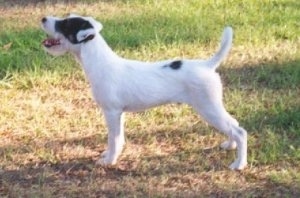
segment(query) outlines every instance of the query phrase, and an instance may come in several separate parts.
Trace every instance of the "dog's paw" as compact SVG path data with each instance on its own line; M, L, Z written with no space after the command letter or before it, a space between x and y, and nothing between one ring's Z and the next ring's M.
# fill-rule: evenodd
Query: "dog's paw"
M237 145L235 141L234 141L226 140L228 141L223 141L225 142L221 143L220 147L223 149L228 150L232 150L236 149Z
M107 151L104 151L101 155L100 159L98 161L97 159L96 165L105 166L110 166L115 165L117 160L116 161L116 157L115 157L111 155L110 155L109 151L105 150Z
M238 160L236 160L228 167L232 170L240 170L244 169L247 165L247 161L241 161L237 159Z
M105 167L115 165L115 163L114 163L110 160L104 157L101 157L100 159L96 161L96 165L98 166L102 166Z

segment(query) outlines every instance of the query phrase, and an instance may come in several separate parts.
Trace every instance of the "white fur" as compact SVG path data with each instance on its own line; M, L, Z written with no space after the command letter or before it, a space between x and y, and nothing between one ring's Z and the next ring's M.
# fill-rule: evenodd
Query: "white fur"
M54 28L55 21L61 19L54 17L47 17L47 21L42 23L42 28L53 37L61 39L61 45L46 49L49 53L62 55L65 52L71 52L80 62L91 85L94 97L98 105L102 108L108 128L108 147L97 163L103 165L111 165L116 163L118 158L122 151L125 142L123 125L124 121L124 112L141 111L145 109L164 104L173 102L186 103L190 105L210 124L228 136L229 140L221 144L221 147L225 149L235 149L237 146L237 158L230 166L231 169L243 169L247 163L247 133L229 113L225 109L222 102L222 86L219 75L215 71L222 61L229 53L231 46L233 33L230 27L225 28L223 35L220 49L213 57L207 60L184 60L180 69L173 69L168 66L175 60L168 60L156 62L144 62L125 59L115 54L98 32L102 29L102 25L90 17L81 17L84 19L90 21L94 28L78 33L77 37L80 38L87 33L91 34L95 34L93 39L85 43L73 45L62 35L56 32Z

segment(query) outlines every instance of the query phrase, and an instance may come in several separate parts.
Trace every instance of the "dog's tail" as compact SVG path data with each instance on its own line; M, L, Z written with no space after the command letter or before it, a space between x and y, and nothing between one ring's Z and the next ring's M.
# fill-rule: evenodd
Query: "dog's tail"
M221 46L219 50L215 53L213 57L208 60L208 65L210 68L215 70L218 67L228 54L231 48L233 36L233 32L232 28L228 26L224 29L222 37Z

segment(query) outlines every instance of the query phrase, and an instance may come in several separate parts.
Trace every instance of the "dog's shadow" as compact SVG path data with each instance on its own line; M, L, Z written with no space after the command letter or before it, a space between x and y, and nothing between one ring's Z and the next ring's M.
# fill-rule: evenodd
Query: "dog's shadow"
M130 145L126 147L116 166L106 167L96 166L95 164L100 154L104 150L106 143L106 138L101 139L96 135L86 137L57 141L50 141L45 144L46 149L58 151L63 149L64 145L69 145L87 147L92 150L95 150L97 154L87 157L78 158L63 160L57 162L41 161L39 163L33 162L25 165L19 164L19 168L14 170L1 170L0 180L7 185L18 185L24 187L44 183L48 184L60 180L79 180L83 182L88 179L101 177L102 178L116 179L124 176L139 177L146 174L148 175L173 174L187 172L194 173L213 170L217 171L227 169L227 168L222 160L213 158L212 156L218 156L214 153L226 154L217 146L203 149L199 145L195 145L194 149L183 149L178 148L177 151L171 151L165 155L159 155L154 152L150 152L143 154L129 150L147 146L145 142L137 144L134 139L139 137L128 137ZM176 131L172 131L173 138L181 138L184 129ZM26 150L19 147L14 147L10 146L9 148L0 148L4 152L8 149L12 149L16 152L23 150L25 155ZM169 132L165 131L158 131L157 134L159 135ZM209 157L211 160L204 160ZM127 156L128 152L132 154Z

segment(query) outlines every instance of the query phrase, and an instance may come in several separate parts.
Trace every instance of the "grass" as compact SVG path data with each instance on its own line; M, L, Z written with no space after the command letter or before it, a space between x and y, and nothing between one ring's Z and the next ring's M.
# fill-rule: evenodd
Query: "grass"
M9 2L0 0L0 187L0 197L197 197L201 196L220 197L300 197L300 102L299 98L300 70L300 42L298 0L248 1L198 1L194 0L146 1L45 1L33 0L25 2L16 0ZM242 172L229 171L227 167L235 157L235 152L222 151L217 147L224 137L200 119L191 108L185 105L170 105L159 107L140 113L127 114L126 131L127 145L117 165L111 168L95 167L95 162L106 145L106 130L101 111L97 109L89 90L89 86L80 68L71 56L52 57L43 51L40 44L45 34L39 29L39 21L45 15L61 15L72 12L94 16L102 22L104 27L101 33L116 52L125 57L149 61L179 57L191 58L208 57L216 50L223 27L231 24L235 34L233 48L229 57L219 70L224 83L224 98L226 107L249 132L248 150L249 166Z

